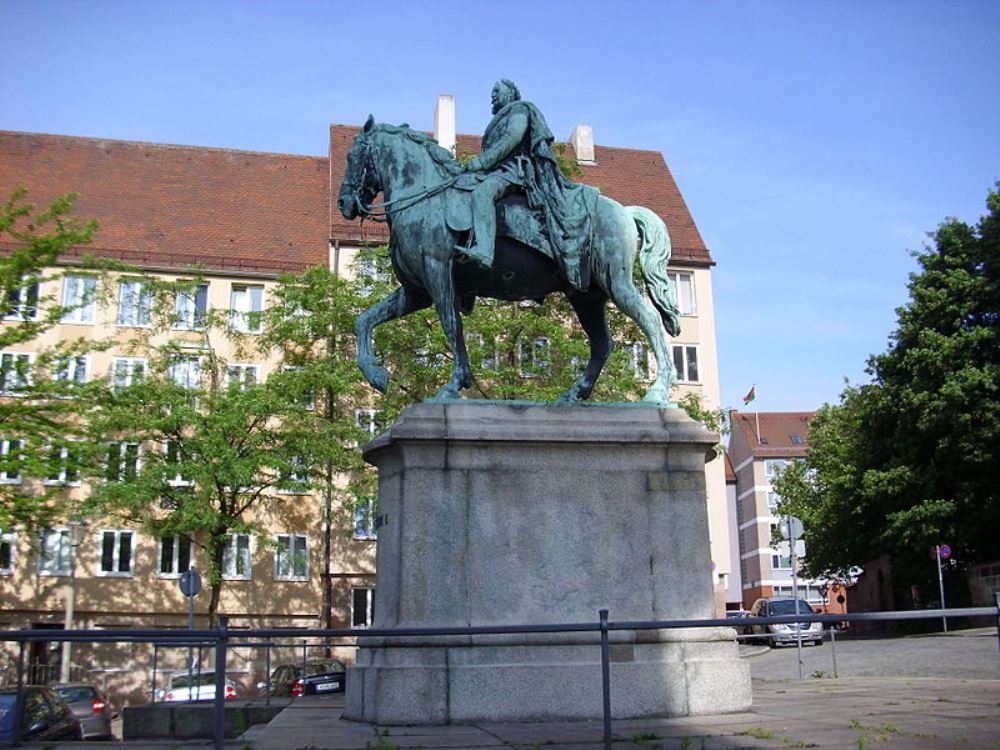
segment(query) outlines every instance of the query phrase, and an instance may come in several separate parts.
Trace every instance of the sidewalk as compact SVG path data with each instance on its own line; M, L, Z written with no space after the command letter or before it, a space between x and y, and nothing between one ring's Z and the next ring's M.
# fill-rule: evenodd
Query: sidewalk
M755 681L753 708L747 713L690 718L613 721L613 747L617 750L652 748L696 750L815 747L833 750L855 750L872 747L929 750L952 747L974 750L1000 749L1000 680L867 677L863 678ZM334 708L327 697L299 699L267 725L252 728L233 746L255 750L349 750L407 748L510 748L516 750L538 750L541 746L562 750L600 750L604 731L601 722L484 724L437 727L372 727L338 719L341 708Z

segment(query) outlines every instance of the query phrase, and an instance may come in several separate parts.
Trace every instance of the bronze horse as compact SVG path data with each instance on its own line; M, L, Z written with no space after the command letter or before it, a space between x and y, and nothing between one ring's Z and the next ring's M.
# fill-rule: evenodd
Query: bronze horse
M466 237L448 225L445 210L463 170L458 162L431 137L402 126L376 124L370 116L350 148L338 200L339 211L349 220L374 214L373 199L381 191L386 219L390 228L390 251L393 268L401 286L361 314L356 322L358 364L369 384L385 393L389 374L374 355L372 333L377 326L434 304L453 357L452 375L431 400L452 400L471 384L471 373L462 327L461 310L469 310L476 296L513 300L540 299L553 292L565 293L590 341L590 361L573 386L558 399L562 404L588 399L614 344L606 320L606 304L609 299L638 325L649 340L659 372L642 400L668 405L676 375L663 330L675 337L681 329L673 288L666 269L671 249L667 227L655 213L641 206L625 206L599 195L594 216L589 288L581 292L570 286L558 263L542 251L509 237L498 236L494 266L487 270L465 260L454 248ZM632 271L637 252L649 300L634 285Z

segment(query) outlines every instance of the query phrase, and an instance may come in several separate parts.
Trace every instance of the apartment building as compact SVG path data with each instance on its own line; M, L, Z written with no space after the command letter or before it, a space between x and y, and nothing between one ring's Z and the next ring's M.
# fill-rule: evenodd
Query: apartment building
M332 125L328 156L317 157L0 131L0 192L26 186L32 202L41 207L65 192L78 192L77 214L101 222L95 242L81 252L117 259L166 279L189 278L195 268L205 284L191 300L192 315L204 306L244 315L265 308L278 276L321 264L347 274L360 245L387 241L385 225L344 221L334 206L347 154L358 126ZM188 565L204 568L196 546L181 538L158 539L109 521L88 520L84 526L67 522L35 538L7 529L0 539L0 628L122 628L187 626L186 604L177 580ZM270 538L238 535L232 539L219 611L236 627L314 627L324 624L322 588L327 575L333 586L330 620L335 627L364 626L371 621L375 534L368 519L347 517L332 538L328 575L324 558L322 504L319 497L305 495L262 503L257 516ZM572 133L570 149L587 181L622 203L646 205L666 220L673 242L672 274L683 316L682 333L672 344L681 390L701 393L708 407L720 406L711 274L714 262L662 157L658 152L595 145L590 129L582 125ZM78 337L121 337L122 345L90 356L79 365L81 379L109 373L125 379L142 364L125 342L142 320L121 306L131 296L123 291L115 302L85 310L50 330L37 342L39 347ZM72 655L73 677L89 679L133 701L147 694L149 652L132 646L90 650L78 645ZM714 578L719 612L725 609L731 569L724 461L720 458L705 465ZM42 293L69 300L87 281L73 272L73 257ZM228 670L246 687L260 678L263 667L259 654L237 652ZM57 674L63 651L48 644L36 644L30 661ZM248 377L264 379L279 365L276 361L243 362ZM458 135L459 148L478 152L478 137ZM204 625L207 596L195 597L196 618ZM68 477L60 478L70 492L85 492ZM183 330L163 335L183 338Z
M758 597L793 596L793 565L805 559L807 552L804 542L799 538L793 551L787 532L783 541L774 542L774 530L785 521L777 512L780 497L771 484L791 462L804 458L808 451L809 423L815 412L732 412L731 429L728 453L734 469L736 522L744 608L749 609ZM798 576L799 595L815 606L834 613L846 611L846 589L837 583Z

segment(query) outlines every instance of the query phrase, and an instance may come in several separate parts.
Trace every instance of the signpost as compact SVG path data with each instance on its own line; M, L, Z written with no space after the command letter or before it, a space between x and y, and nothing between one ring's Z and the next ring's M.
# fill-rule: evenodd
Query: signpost
M950 558L952 551L949 545L945 544L943 545L937 545L932 548L933 555L932 556L936 561L939 586L940 602L942 610L946 609L945 594L941 560ZM948 631L946 615L942 614L943 632L947 633Z
M803 532L803 525L800 519L794 516L788 515L785 519L782 530L789 542L792 571L793 597L796 616L800 613L798 578L798 560L796 547L798 539ZM797 623L797 644L799 680L803 678L802 644L801 623Z
M194 630L194 597L200 592L202 585L200 576L194 568L190 568L180 575L178 582L181 591L188 599L188 616L189 630ZM188 682L189 700L195 696L193 681L193 647L189 645L188 664Z

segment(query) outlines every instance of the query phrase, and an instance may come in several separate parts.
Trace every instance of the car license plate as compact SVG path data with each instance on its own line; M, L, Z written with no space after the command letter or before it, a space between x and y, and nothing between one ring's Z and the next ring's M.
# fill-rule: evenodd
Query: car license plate
M325 683L317 684L316 688L317 692L336 690L340 687L340 682L332 682L330 683Z

